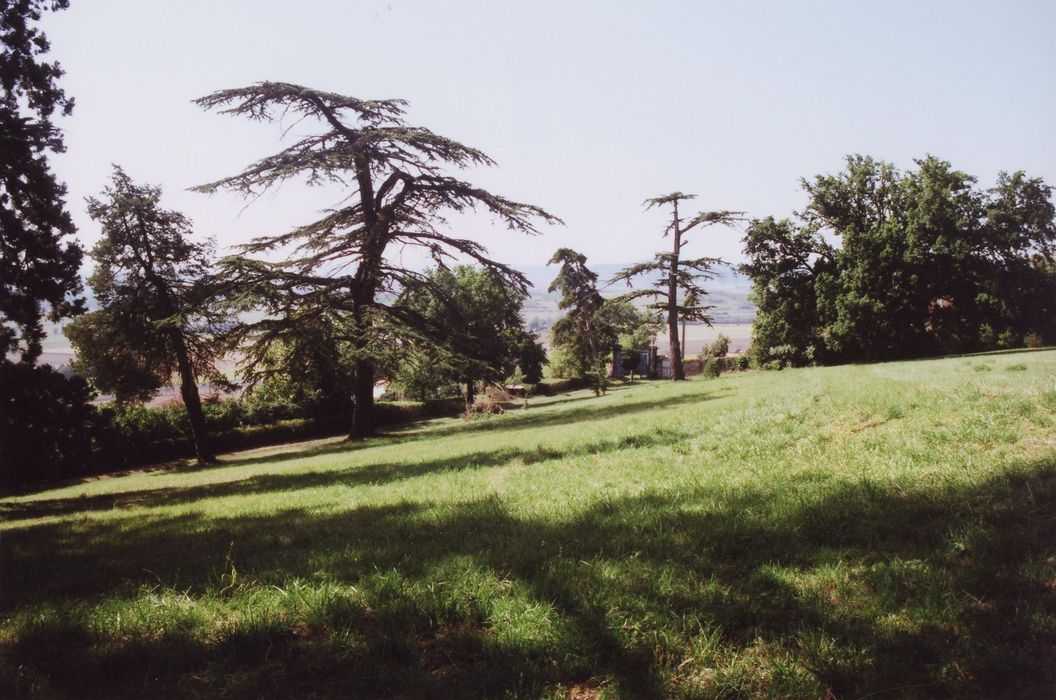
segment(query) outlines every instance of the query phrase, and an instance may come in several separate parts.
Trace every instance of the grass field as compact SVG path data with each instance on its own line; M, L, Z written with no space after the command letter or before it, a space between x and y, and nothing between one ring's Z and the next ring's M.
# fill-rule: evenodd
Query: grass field
M358 445L330 441L229 455L218 469L158 471L89 482L0 502L0 696L473 697L1051 697L1056 683L1056 350L943 360L732 375L717 380L625 385L599 399L580 393L477 422L438 420Z

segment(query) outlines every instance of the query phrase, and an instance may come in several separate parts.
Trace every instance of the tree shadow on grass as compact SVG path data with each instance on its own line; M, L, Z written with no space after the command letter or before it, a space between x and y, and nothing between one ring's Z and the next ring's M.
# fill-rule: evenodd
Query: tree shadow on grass
M235 569L247 591L290 590L292 581L334 581L355 586L361 598L336 597L300 621L260 611L220 634L200 637L175 629L108 638L75 610L44 625L21 621L0 649L0 691L19 692L30 677L61 693L74 695L169 694L194 689L197 694L464 697L541 694L549 688L605 681L621 696L656 697L671 693L670 682L689 682L679 669L705 663L686 650L700 626L721 631L720 652L745 656L762 646L781 659L793 659L812 685L795 689L720 683L700 692L855 697L881 691L922 696L1044 697L1056 681L1056 603L1052 595L1056 517L1056 459L1015 468L972 487L881 485L871 481L779 484L790 494L775 498L774 483L731 491L728 486L600 500L565 522L517 516L495 497L459 504L407 503L323 513L294 509L264 516L240 515L205 521L191 514L110 522L71 521L5 532L0 560L0 609L9 612L37 603L64 609L80 600L142 597L144 587L223 597ZM563 633L506 639L496 606L512 601L550 609ZM819 576L816 590L795 581ZM710 660L713 675L724 659Z
M454 423L436 428L411 433L419 438L445 437L454 434L484 432L494 430L517 431L577 423L583 421L600 421L636 413L647 415L656 410L674 409L725 397L732 393L728 387L708 392L701 391L637 402L628 396L628 401L603 405L591 404L546 411L514 411L502 416L487 418L471 422Z
M240 480L187 487L170 487L76 497L0 503L0 521L12 522L75 513L163 506L199 502L204 499L254 495L338 486L379 485L453 471L476 470L505 465L515 462L530 465L588 455L684 443L690 435L671 429L659 429L615 438L579 442L575 445L558 448L541 445L532 448L506 447L414 462L387 462L320 471L300 471L258 475ZM335 450L314 451L307 456L339 452Z

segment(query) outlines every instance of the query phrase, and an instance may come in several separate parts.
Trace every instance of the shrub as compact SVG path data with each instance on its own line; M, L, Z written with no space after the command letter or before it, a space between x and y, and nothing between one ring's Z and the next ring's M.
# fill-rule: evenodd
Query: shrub
M83 473L91 447L89 434L85 427L94 423L94 409L90 403L91 392L86 382L77 377L69 379L50 367L8 362L0 357L0 488L9 489L28 483Z
M68 419L49 417L46 422L33 420L49 427L46 435L30 435L31 441L10 441L16 446L23 444L26 455L35 452L40 458L30 460L24 454L5 450L3 458L18 457L19 471L0 464L0 486L7 490L42 482L124 470L150 464L193 456L186 411L177 402L158 407L105 405L94 406L86 402L87 386L48 370L53 392L70 395L65 400ZM284 402L269 404L257 399L234 399L203 404L210 440L215 451L227 451L340 434L351 425L351 412L344 412L323 416L298 415L304 411ZM422 402L376 403L375 421L378 427L394 426L428 418L459 415L465 405L460 398ZM39 406L33 410L23 409L20 414L32 417L40 413L42 388L35 387L26 406ZM39 368L28 371L40 374Z
M1044 341L1041 335L1035 332L1031 332L1024 336L1023 342L1026 348L1039 348L1044 345Z
M707 378L715 378L719 377L723 370L723 358L709 357L702 362L702 375Z
M483 416L498 415L504 414L504 409L498 403L488 402L481 402L468 406L462 416L465 421Z
M997 339L997 344L1000 349L1007 349L1017 347L1020 345L1020 339L1013 329L1009 328L1000 334Z

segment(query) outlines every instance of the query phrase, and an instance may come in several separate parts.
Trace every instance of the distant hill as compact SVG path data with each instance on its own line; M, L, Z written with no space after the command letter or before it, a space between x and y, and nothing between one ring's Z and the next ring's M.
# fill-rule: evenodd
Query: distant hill
M721 268L716 278L704 285L709 293L708 303L715 305L712 314L714 322L725 324L751 324L755 317L755 308L748 298L751 286L749 278L729 268ZM525 306L526 321L537 331L547 328L562 314L557 310L558 295L546 292L556 273L556 266L529 266L518 268L528 279L532 286L530 299ZM589 266L599 275L599 282L602 286L629 264L601 264ZM616 296L628 290L625 284L602 287L602 293L607 297ZM643 288L659 276L643 276L634 288Z

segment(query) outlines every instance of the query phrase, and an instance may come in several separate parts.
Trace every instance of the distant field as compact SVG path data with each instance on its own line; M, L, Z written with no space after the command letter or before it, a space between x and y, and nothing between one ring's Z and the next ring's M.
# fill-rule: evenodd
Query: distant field
M1056 350L927 361L731 375L713 381L635 382L597 399L581 391L477 422L437 420L358 445L328 440L230 455L219 468L159 470L0 500L0 696L151 697L228 695L238 697L839 697L1050 697L1056 684Z
M710 327L703 325L686 325L685 344L683 351L686 357L691 357L700 353L704 346L710 344L721 334L726 335L730 340L729 352L734 353L744 353L751 344L752 324L725 324L717 323ZM668 338L665 332L661 332L656 339L659 353L666 355L669 351L669 345Z

